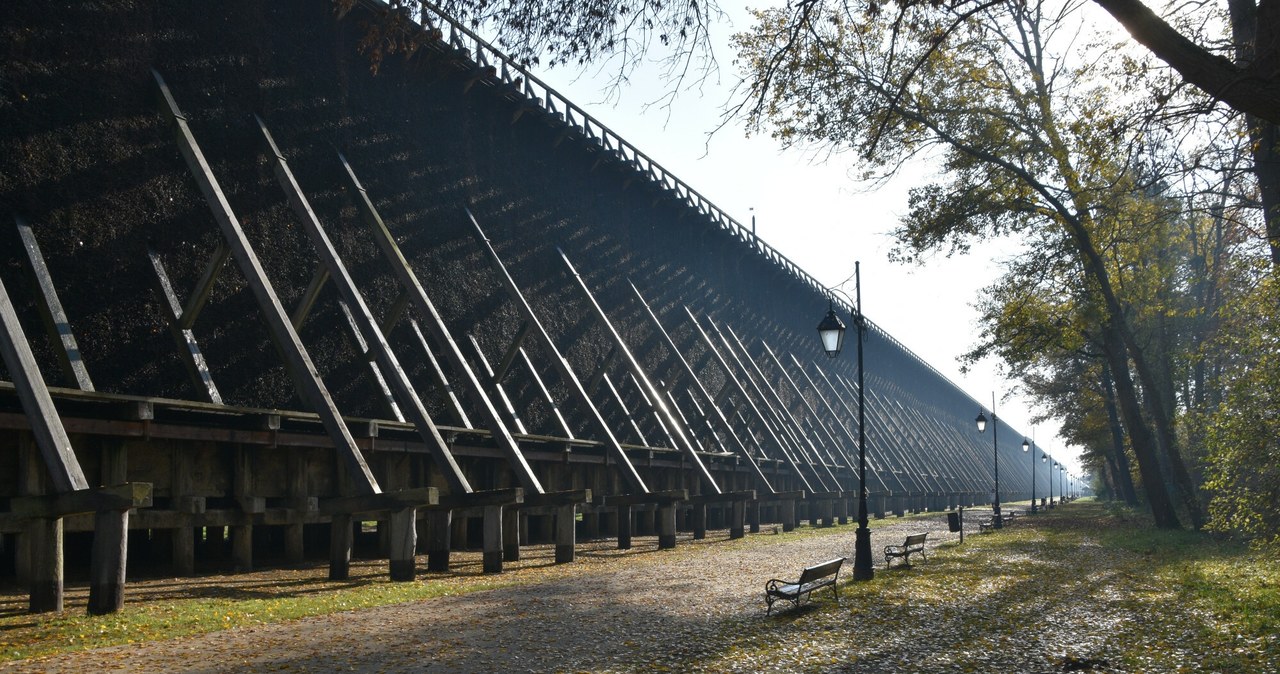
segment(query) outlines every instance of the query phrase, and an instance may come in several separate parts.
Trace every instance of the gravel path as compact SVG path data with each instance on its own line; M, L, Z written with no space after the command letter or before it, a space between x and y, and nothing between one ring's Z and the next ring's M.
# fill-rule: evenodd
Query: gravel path
M713 639L736 620L764 620L763 584L770 577L795 577L803 566L839 556L852 557L853 525L797 536L771 536L772 526L741 544L726 541L726 532L711 532L705 542L682 537L675 551L656 551L652 539L637 539L637 548L625 553L609 549L609 542L584 545L578 564L553 567L544 580L488 591L164 641L95 650L48 659L0 665L0 670L18 672L154 671L161 672L305 671L310 672L482 672L681 671L677 651L689 652L689 645ZM956 537L946 532L945 518L940 515L891 522L873 529L872 550L899 543L907 533L931 531L931 547ZM524 568L545 568L551 552L533 548L510 573L522 573ZM851 572L851 561L841 573Z

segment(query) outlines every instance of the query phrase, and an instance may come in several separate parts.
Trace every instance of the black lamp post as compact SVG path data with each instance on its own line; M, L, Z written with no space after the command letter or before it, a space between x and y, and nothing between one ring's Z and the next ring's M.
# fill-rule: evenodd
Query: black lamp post
M995 408L995 397L993 392L992 398L993 402L992 424L993 436L993 460L995 484L993 503L993 526L997 529L1002 528L1002 523L999 488L998 453L998 420ZM987 425L987 420L981 409L975 421L979 433L983 433Z
M1031 443L1024 437L1022 448L1024 452L1029 453L1031 461L1031 502L1030 513L1035 514L1037 509L1035 494L1035 473L1034 452L1031 451Z
M871 580L874 575L867 510L865 431L864 374L863 349L865 322L862 312L860 290L860 263L855 261L855 280L856 312L851 317L857 332L858 430L858 452L859 456L858 477L859 496L858 501L858 527L855 534L854 580ZM831 305L818 328L823 347L828 357L834 358L841 350L845 327L835 313Z
M1060 502L1066 503L1065 478L1063 469L1060 463L1055 462L1055 467L1059 469L1060 483Z
M1054 505L1052 486L1053 486L1052 479L1052 465L1048 465L1048 478L1049 492L1048 509L1053 509ZM1048 463L1048 459L1047 454L1042 453L1042 462Z

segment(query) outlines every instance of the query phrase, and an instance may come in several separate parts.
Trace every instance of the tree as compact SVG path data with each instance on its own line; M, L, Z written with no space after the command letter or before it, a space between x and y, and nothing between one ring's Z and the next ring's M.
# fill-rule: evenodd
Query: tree
M1158 526L1180 526L1160 467L1160 455L1179 457L1172 419L1138 391L1133 373L1148 391L1160 390L1156 374L1130 318L1099 240L1121 230L1125 222L1111 215L1130 209L1137 183L1127 155L1141 150L1141 140L1116 112L1115 94L1102 83L1087 56L1078 57L1079 27L1070 4L1053 9L1048 3L993 0L979 6L909 8L890 16L874 4L810 2L796 9L761 11L753 33L738 36L739 58L747 70L748 104L743 111L754 128L767 128L785 144L820 143L857 151L873 171L894 171L905 158L933 150L946 180L912 190L910 211L898 235L907 251L965 250L974 238L1037 231L1070 252L1087 311L1096 312L1099 342L1115 381L1117 397ZM1199 504L1183 490L1182 498L1194 521L1198 519Z

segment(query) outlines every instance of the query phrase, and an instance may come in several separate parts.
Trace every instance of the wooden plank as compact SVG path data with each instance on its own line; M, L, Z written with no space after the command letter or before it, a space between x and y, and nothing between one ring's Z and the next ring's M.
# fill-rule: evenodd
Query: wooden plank
M587 489L548 492L541 494L525 494L522 506L527 509L541 507L560 507L570 505L582 504L591 502L593 490Z
M152 484L136 482L119 485L43 495L21 496L10 498L10 511L16 516L34 518L56 518L74 514L124 510L148 507L152 504Z
M345 157L338 154L348 177L348 185L362 217L372 232L375 242L383 253L390 271L409 295L432 337L444 352L444 358L462 381L467 396L479 412L495 443L503 452L519 484L530 492L543 492L543 488L506 425L502 420L439 314L363 188Z
M302 400L318 414L348 470L345 485L358 494L377 494L380 488L345 425L305 348L293 327L256 254L242 229L161 74L152 70L167 113L172 118L180 150L211 211L221 230L233 257L244 275L262 313L273 340L284 357L286 368Z
M523 351L522 346L525 340L528 336L532 328L531 324L526 319L517 331L506 352L495 367L493 377L498 381L502 381L506 376L514 362L519 352Z
M637 384L642 396L658 419L659 423L674 441L674 446L683 451L687 459L692 463L696 473L703 485L716 492L720 492L721 488L703 463L690 438L691 434L682 422L669 408L657 388L651 381L583 279L562 249L557 248L561 258L597 319L604 328L611 341L611 346L616 349L630 375Z
M156 277L156 288L166 309L165 317L176 342L179 346L179 354L198 395L205 401L217 404L223 403L220 393L214 383L206 361L191 328L182 328L183 307L178 299L163 263L158 254L148 246L147 253Z
M642 494L631 494L605 495L600 499L603 506L629 506L651 504L665 505L688 500L688 490L682 489L656 492L649 492Z
M633 465L610 427L584 389L580 381L545 329L502 262L496 251L472 214L467 209L467 215L472 225L473 233L486 253L508 294L526 321L530 324L533 334L539 341L560 376L563 383L586 409L588 420L600 435L617 464L616 468L620 473L625 483L632 489L642 492L649 492L648 487Z
M439 490L434 487L419 487L403 490L374 494L321 499L318 505L320 514L351 514L401 510L412 507L416 508L437 505L440 499Z
M54 490L61 492L87 489L89 485L63 427L20 324L11 300L2 280L0 282L0 352L42 456Z
M31 226L21 216L15 216L16 226L33 275L40 298L36 303L51 339L57 347L55 351L68 383L86 391L93 391L94 387L84 362L78 345Z
M746 460L753 470L757 482L765 489L771 493L774 489L737 431L736 427L728 419L721 408L713 403L713 398L683 354L684 353L675 343L644 297L634 284L629 284L635 296L670 353L680 364L687 377L710 407L720 427L732 442L739 456Z

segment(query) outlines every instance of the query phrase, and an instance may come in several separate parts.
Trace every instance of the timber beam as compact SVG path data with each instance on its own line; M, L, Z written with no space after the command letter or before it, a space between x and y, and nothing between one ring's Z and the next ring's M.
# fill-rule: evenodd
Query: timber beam
M10 513L17 517L53 519L77 514L124 510L150 507L152 503L152 484L138 482L106 487L94 488L52 494L14 497L10 499Z

